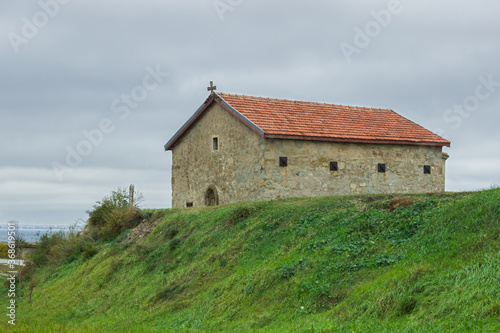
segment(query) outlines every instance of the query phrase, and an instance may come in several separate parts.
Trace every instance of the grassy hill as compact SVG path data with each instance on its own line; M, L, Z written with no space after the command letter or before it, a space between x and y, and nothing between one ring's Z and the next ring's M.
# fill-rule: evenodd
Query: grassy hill
M404 196L372 195L289 199L255 203L246 203L213 208L168 209L144 211L148 221L159 225L146 237L129 237L129 230L112 241L96 243L96 254L84 252L70 256L59 265L48 265L37 269L31 279L21 283L21 294L17 299L17 332L211 332L222 331L245 332L259 331L284 332L500 332L500 188L478 192ZM2 283L1 295L8 295ZM7 327L5 317L0 328Z

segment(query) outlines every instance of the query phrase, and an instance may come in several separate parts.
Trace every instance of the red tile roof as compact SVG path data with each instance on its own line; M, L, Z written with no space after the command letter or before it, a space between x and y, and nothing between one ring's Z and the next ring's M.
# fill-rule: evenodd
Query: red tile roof
M196 120L201 113L214 101L218 103L263 137L272 138L296 139L326 141L378 143L420 145L450 146L450 142L431 132L389 109L379 109L296 101L247 96L222 93L217 93L209 97L205 103L190 120L176 134L165 146L166 151L175 143Z

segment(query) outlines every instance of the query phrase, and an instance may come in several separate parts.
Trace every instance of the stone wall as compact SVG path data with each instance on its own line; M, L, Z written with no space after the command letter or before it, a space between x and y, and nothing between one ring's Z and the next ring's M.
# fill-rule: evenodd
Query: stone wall
M216 103L213 103L197 122L172 149L172 173L173 207L185 207L188 202L196 206L204 206L206 193L209 188L215 190L219 204L290 197L392 192L403 193L435 192L444 191L445 165L441 147L424 146L366 144L274 139L265 139L261 137ZM287 157L288 167L279 167L279 157ZM330 171L330 161L338 162L338 171ZM386 173L378 173L378 163L385 163ZM213 137L218 137L218 151L213 150ZM424 174L423 165L431 165L431 174Z
M322 196L340 194L384 193L411 193L444 191L445 174L445 160L443 159L441 147L424 146L341 143L314 141L280 140L267 140L264 156L260 159L265 171L266 182L262 194L262 200L284 197L311 196ZM279 156L287 157L288 167L279 167ZM378 172L378 163L386 164L386 173ZM330 171L330 162L337 162L338 171ZM431 174L424 174L424 165L431 165Z
M216 190L219 204L223 204L244 201L254 201L259 199L259 194L255 185L259 183L260 171L259 157L264 150L263 139L218 104L214 102L203 114L200 118L172 149L172 203L173 207L185 207L187 203L193 203L193 206L205 206L205 193L210 188ZM213 137L218 137L219 150L213 151Z

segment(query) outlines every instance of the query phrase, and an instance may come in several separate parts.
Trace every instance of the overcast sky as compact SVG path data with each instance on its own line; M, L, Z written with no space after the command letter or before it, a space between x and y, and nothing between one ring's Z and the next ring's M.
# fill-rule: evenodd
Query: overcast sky
M15 220L25 224L69 224L87 217L85 211L114 189L134 184L144 197L143 208L171 207L171 153L163 151L163 145L202 103L208 95L207 86L212 79L220 92L391 109L452 141L447 166L446 187L448 191L484 189L499 183L500 112L500 19L500 2L491 0L477 1L330 1L193 0L189 1L150 0L136 1L59 0L0 2L0 222Z

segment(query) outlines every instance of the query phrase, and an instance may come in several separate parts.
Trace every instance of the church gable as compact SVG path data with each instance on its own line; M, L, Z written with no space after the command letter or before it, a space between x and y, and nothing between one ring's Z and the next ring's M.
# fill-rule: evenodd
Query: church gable
M210 103L182 133L175 141L171 142L169 149L172 150L179 146L189 146L182 149L189 149L194 152L199 150L200 156L208 154L207 152L221 152L227 149L236 149L229 146L236 146L245 140L250 140L252 136L259 138L259 136L246 126L233 115L225 110L219 103Z
M217 105L224 110L237 119L253 131L262 136L264 135L264 131L242 114L235 109L216 94L214 93L209 97L189 119L174 135L164 146L165 150L169 150L186 134L213 105Z
M195 205L195 206L225 203L231 198L235 198L239 201L245 200L246 194L241 188L236 188L233 183L235 179L246 187L255 182L256 172L258 165L259 148L262 138L247 126L217 103L210 103L203 113L199 115L194 123L182 133L169 148L172 152L172 179L173 203L174 207Z

